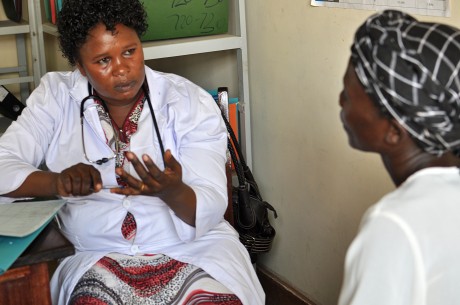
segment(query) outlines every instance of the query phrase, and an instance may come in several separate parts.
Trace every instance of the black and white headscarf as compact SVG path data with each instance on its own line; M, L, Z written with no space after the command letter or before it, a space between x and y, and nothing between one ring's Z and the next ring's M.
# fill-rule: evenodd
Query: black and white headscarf
M387 10L370 17L357 31L351 48L352 54L352 60L358 77L368 93L379 105L409 131L412 136L417 139L423 149L432 154L440 155L449 150L460 157L460 30L443 24L429 23L420 22L403 12L391 10Z

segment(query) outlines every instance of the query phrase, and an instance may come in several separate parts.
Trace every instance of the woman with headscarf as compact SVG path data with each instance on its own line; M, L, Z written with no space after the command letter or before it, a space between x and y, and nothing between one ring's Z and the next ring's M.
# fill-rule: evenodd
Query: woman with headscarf
M458 304L460 280L460 77L460 30L443 24L420 22L405 13L387 10L372 16L357 30L351 49L351 56L344 78L344 88L340 95L341 118L351 146L359 150L379 153L388 172L397 188L369 209L362 220L360 230L348 251L345 263L345 276L338 305L384 304L389 305Z

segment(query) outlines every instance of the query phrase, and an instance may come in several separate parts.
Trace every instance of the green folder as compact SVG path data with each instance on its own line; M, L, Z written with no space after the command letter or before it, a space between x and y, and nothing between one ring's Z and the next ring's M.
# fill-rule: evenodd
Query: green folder
M43 0L44 2L44 7L46 18L48 22L51 22L51 12L50 1L48 0Z
M47 222L43 224L40 228L31 234L25 237L20 237L0 236L0 275L7 271L16 260L27 248L50 222L52 218L50 218Z
M26 249L43 230L49 223L61 207L65 204L65 200L48 200L44 201L13 202L13 203L0 204L0 275L6 271Z

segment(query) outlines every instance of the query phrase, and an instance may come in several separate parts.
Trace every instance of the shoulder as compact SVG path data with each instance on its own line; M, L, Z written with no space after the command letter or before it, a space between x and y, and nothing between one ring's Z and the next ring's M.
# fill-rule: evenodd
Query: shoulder
M56 114L77 105L71 101L80 101L82 96L87 96L87 80L77 71L73 71L71 72L48 72L42 77L39 85L32 93L26 101L27 107L30 111L36 115L43 112L39 109L47 110L44 112Z
M455 167L449 167L445 168L437 167L431 167L419 171L410 176L407 180L396 189L383 197L373 209L373 215L384 214L396 214L408 221L412 221L423 216L430 218L434 212L444 209L451 210L455 208L460 208L452 199L460 197L460 170Z
M86 78L82 76L78 70L73 71L57 72L49 72L44 75L41 79L39 86L33 91L34 95L44 95L51 98L53 97L61 99L62 98L68 99L69 95L71 95L75 92L80 92L83 94L87 93L87 89L83 90L81 89L86 88L87 82Z
M41 82L40 85L45 85L50 88L56 88L63 85L69 88L72 88L83 76L79 73L78 69L74 71L62 71L48 72L41 78Z
M150 91L152 96L163 97L167 96L169 100L184 99L204 98L210 100L213 97L205 90L190 80L177 74L161 72L153 70L147 67L146 70L146 74Z

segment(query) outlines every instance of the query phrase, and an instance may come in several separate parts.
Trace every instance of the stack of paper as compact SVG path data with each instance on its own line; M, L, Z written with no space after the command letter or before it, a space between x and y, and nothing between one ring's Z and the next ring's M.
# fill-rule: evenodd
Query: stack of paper
M46 226L65 202L64 200L51 200L47 201L16 202L7 204L0 204L0 274L4 273L24 251Z

